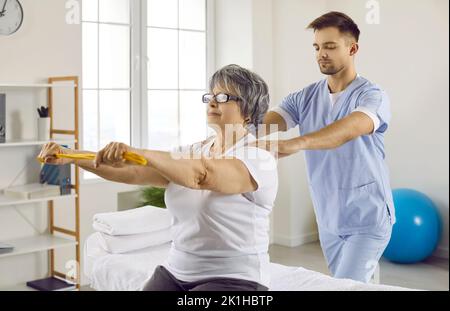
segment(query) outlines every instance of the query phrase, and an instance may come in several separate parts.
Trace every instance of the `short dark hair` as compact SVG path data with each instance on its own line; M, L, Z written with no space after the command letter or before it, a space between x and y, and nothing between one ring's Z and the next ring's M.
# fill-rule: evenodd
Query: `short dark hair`
M340 32L352 35L356 40L357 43L359 41L360 31L357 24L348 16L343 13L334 11L323 15L319 17L312 22L308 25L307 29L312 29L315 31L323 29L329 27L334 27L338 28Z

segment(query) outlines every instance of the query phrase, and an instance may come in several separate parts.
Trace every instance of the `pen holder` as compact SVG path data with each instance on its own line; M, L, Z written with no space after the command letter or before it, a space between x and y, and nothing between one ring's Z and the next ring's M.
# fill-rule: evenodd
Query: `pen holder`
M50 140L50 118L48 117L44 118L39 118L38 121L38 140L42 141L46 141Z

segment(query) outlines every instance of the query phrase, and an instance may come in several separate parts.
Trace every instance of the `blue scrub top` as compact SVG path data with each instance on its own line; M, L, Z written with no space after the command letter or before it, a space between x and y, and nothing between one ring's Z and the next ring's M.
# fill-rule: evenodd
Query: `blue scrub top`
M363 233L385 226L386 222L395 223L395 214L388 168L385 161L384 142L384 135L388 127L391 117L389 100L384 91L364 78L358 76L343 93L333 107L330 102L328 83L326 79L311 85L296 93L291 94L283 101L281 108L288 113L300 128L300 134L305 135L319 130L351 114L359 107L364 107L380 118L380 127L373 134L360 137L334 150L325 150L305 151L309 185L319 227L339 235L345 235Z

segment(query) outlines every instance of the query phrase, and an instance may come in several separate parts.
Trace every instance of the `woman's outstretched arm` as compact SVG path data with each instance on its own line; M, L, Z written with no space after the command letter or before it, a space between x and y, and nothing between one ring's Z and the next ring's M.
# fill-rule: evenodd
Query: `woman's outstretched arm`
M209 190L227 194L237 194L255 191L259 187L243 162L237 159L210 159L206 158L196 159L185 155L156 151L132 148L122 143L111 143L108 147L98 153L95 161L97 165L101 166L102 162L113 166L125 163L122 156L125 152L131 152L136 153L144 157L148 160L148 167L155 170L167 180L176 184L189 188L199 190Z
M56 158L56 154L95 154L95 152L67 149L69 148L64 148L54 143L50 143L45 145L44 145L38 157L44 159L47 164L59 165L72 164L76 164L83 169L103 178L115 182L136 185L154 186L163 188L168 185L168 180L151 167L128 165L127 166L115 167L103 164L96 167L94 161L82 159L74 159Z

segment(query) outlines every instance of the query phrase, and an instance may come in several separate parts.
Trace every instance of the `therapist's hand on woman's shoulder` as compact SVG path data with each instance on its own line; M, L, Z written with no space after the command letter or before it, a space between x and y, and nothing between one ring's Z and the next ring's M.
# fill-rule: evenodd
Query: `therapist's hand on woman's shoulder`
M44 145L39 155L38 156L39 159L43 159L45 164L57 165L61 165L72 164L74 161L71 159L60 158L56 158L57 153L58 154L72 154L73 150L68 148L64 148L57 144L53 142Z
M278 158L286 157L294 154L300 151L299 146L290 140L267 140L261 139L257 141L247 145L254 147L260 148L268 151L273 154Z
M103 164L115 167L123 167L126 161L123 156L125 152L135 152L135 149L123 143L117 142L112 142L108 144L108 145L98 152L94 161L94 166L97 167L101 164Z

